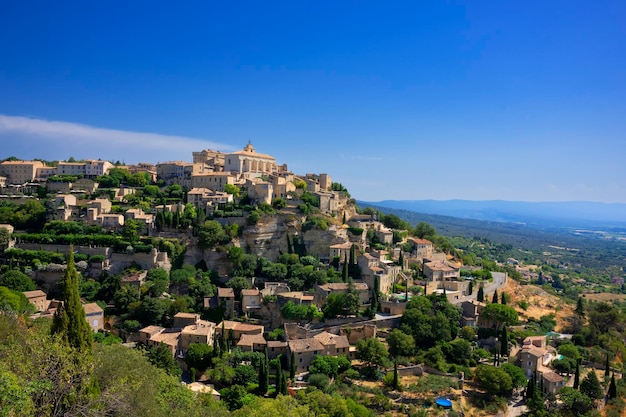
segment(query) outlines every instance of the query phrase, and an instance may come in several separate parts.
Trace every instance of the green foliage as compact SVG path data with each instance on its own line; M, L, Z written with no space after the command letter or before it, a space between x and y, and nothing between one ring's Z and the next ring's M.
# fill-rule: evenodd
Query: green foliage
M410 356L414 353L415 349L415 342L412 335L406 334L402 330L398 329L393 329L387 338L387 343L389 347L389 352L393 357L402 356Z
M503 363L500 368L506 372L511 377L512 383L514 388L521 388L526 385L527 381L524 372L520 367L510 363Z
M332 356L316 356L310 365L308 369L311 374L324 374L331 378L336 378L343 372L351 368L351 363L344 354L336 357Z
M322 391L326 391L328 388L330 384L330 380L328 376L324 374L318 373L314 373L316 374L311 374L308 379L309 384L314 387Z
M207 249L211 249L218 245L222 245L228 243L230 240L230 238L224 230L221 224L214 220L208 220L202 225L201 225L198 231L198 243L200 247Z
M196 369L198 371L202 372L208 368L211 364L213 356L213 348L207 344L199 343L191 343L188 348L186 354L184 360L188 367Z
M580 391L587 396L592 399L602 399L604 396L604 391L600 383L594 370L592 368L587 374L583 380L580 385Z
M494 303L486 305L481 314L481 318L494 323L496 329L500 329L504 326L510 326L516 324L518 320L518 313L512 307L505 305Z
M423 394L430 393L437 395L448 393L453 389L458 389L458 384L457 380L448 377L431 374L428 374L418 379L417 383L412 384L407 387L408 392L409 391Z
M567 410L573 414L571 415L583 416L593 408L593 404L591 399L587 395L582 392L570 387L564 387L559 392L559 398L563 404L565 410Z
M302 231L305 232L309 230L315 229L324 231L328 229L328 223L325 217L319 216L309 216L306 221L302 225Z
M19 314L28 313L34 313L36 309L33 304L31 304L23 293L19 291L15 291L5 287L0 286L0 315L2 311L10 310Z
M87 354L91 352L93 343L92 332L86 320L85 312L81 304L78 287L78 273L75 267L73 253L73 247L70 246L67 263L67 267L62 282L61 280L62 295L61 299L62 303L57 309L54 315L51 331L53 335L58 335L69 346L81 354Z
M315 318L321 318L322 316L315 306L299 305L295 305L292 301L288 301L281 309L281 313L284 318L288 320L312 320Z
M379 339L372 337L373 338L360 339L357 343L356 350L357 348L356 357L368 363L369 365L384 366L389 363L388 357L389 355L386 347Z
M34 199L30 199L21 205L10 201L0 201L0 224L12 224L17 230L38 231L45 225L46 212L46 207L39 201Z
M433 346L438 341L450 341L457 337L461 313L459 308L449 303L445 295L432 294L428 296L413 297L407 304L406 310L402 317L402 325L401 329L406 333L412 335L417 346L423 348L428 348Z
M3 286L15 291L23 292L26 291L31 291L35 289L35 284L31 278L18 270L9 270L3 274L0 278L0 286Z
M258 378L257 373L253 366L249 365L240 365L234 368L235 374L233 381L235 383L244 386L248 386L249 384L258 383Z
M511 376L503 369L487 365L480 365L476 368L475 375L475 380L481 388L488 392L491 395L509 395L513 387L513 382Z
M153 347L148 350L148 358L151 363L161 369L162 369L170 375L180 377L181 373L181 370L174 358L173 354L170 349L170 347L163 343L159 343L159 344Z

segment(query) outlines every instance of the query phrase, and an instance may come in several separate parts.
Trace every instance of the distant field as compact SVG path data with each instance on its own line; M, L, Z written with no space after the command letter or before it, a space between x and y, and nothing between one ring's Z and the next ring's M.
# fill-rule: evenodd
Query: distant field
M591 301L604 302L613 301L617 301L622 302L626 300L626 294L601 293L595 294L584 294L584 298Z

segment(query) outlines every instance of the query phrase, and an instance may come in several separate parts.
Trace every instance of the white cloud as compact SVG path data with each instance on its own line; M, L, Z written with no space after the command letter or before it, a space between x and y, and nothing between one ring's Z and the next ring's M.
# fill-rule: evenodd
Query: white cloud
M163 156L162 160L183 154L188 154L185 159L191 159L191 152L209 148L228 152L234 150L232 146L195 138L165 135L156 133L136 132L96 127L82 124L59 121L52 121L34 118L4 115L0 114L0 135L17 135L21 138L32 141L38 139L40 144L45 145L47 149L55 146L62 147L66 149L77 146L90 149L97 153L106 150L118 152L127 152L131 157L141 151L152 155L157 153Z

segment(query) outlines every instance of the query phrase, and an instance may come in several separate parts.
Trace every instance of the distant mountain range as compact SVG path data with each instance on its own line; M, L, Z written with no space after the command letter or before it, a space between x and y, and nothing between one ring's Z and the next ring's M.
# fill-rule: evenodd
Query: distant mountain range
M511 223L522 224L533 227L582 228L626 228L626 204L620 203L572 202L527 202L494 200L486 201L458 200L385 200L377 202L357 202L361 206L376 206L422 213L493 222Z

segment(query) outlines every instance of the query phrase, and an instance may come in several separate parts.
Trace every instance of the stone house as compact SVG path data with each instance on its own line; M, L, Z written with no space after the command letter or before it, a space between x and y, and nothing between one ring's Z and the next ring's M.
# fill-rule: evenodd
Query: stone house
M348 289L348 283L328 283L321 285L315 285L315 294L316 304L319 306L325 304L328 296L333 293L345 293ZM354 288L357 292L361 301L361 304L368 304L370 297L369 286L364 282L354 281Z
M267 345L267 342L262 334L242 334L241 337L237 343L236 346L240 348L244 351L248 351L263 352Z
M97 304L95 303L83 304L87 322L92 330L92 331L96 332L104 329L104 310Z
M564 385L565 387L565 382L564 378L557 373L553 371L546 371L548 372L543 372L541 376L543 380L543 387L544 393L549 393L556 394Z
M50 303L47 299L47 295L44 291L40 290L36 290L32 291L27 291L23 292L23 293L31 304L33 304L38 312L43 312L47 310Z
M39 161L5 161L0 163L0 175L6 178L6 183L15 185L20 184L24 184L33 181L36 176L38 168L43 168L44 166L43 162Z
M320 341L314 338L291 340L288 343L288 347L290 354L290 359L292 352L296 365L296 372L298 373L306 371L316 356L320 354L324 351L324 347Z
M219 287L217 293L217 300L218 306L224 305L226 310L225 311L225 317L233 317L235 309L235 296L233 288L223 288Z
M446 261L435 261L431 262L424 263L424 274L428 280L438 282L443 281L447 281L458 280L460 277L460 269Z
M242 299L241 303L242 313L247 317L250 313L254 313L261 309L262 302L262 298L261 293L258 289L244 289L241 291Z
M238 342L244 334L249 335L263 335L264 331L264 326L260 325L256 325L228 320L225 320L216 326L216 334L220 337L223 329L225 333L225 337L229 337L229 333L232 334L232 337L235 342Z
M173 318L173 327L178 328L183 328L189 325L192 325L200 321L200 315L196 313L188 313L180 312L175 314Z
M268 355L269 358L272 359L276 358L279 355L287 356L289 353L288 342L284 341L267 341Z
M433 243L425 239L422 239L410 237L406 240L411 246L412 250L411 252L411 256L418 259L431 259L433 252Z
M154 325L150 325L139 330L138 333L138 342L143 344L143 345L147 346L150 339L154 336L164 331L166 329L162 327Z
M187 325L182 328L178 347L180 352L184 355L189 347L191 343L204 344L211 346L213 345L216 326L213 322L198 319L195 323Z
M530 378L544 363L550 357L547 349L538 347L532 344L530 345L525 345L518 351L517 358L519 364L527 378Z
M477 326L480 315L486 304L475 300L469 300L461 303L462 315L461 322L463 326Z
M332 356L345 355L350 358L350 346L347 337L336 335L326 332L322 332L310 338L290 340L288 341L289 359L291 359L291 353L293 353L297 372L305 372L316 356L320 355L325 356Z
M149 348L156 347L162 343L166 345L169 349L173 356L177 356L178 352L179 344L179 340L181 333L181 329L177 328L169 328L165 329L151 337L147 342L147 347Z

